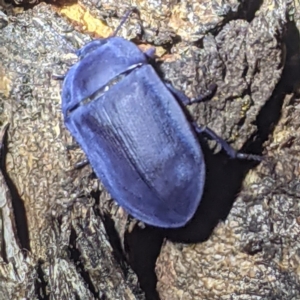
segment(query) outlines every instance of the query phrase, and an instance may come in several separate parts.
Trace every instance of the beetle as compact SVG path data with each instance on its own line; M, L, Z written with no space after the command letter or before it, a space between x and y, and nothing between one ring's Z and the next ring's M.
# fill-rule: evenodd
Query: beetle
M153 51L143 53L133 42L115 36L95 40L90 42L76 52L80 60L70 68L64 79L62 90L62 110L66 127L82 148L95 172L113 198L131 215L144 223L158 227L175 228L184 226L193 216L202 198L206 172L203 154L196 133L205 133L217 141L232 158L260 160L258 156L245 154L236 152L230 145L208 128L189 123L181 105L193 103L189 98L169 84L163 82L149 62L149 57L153 57Z

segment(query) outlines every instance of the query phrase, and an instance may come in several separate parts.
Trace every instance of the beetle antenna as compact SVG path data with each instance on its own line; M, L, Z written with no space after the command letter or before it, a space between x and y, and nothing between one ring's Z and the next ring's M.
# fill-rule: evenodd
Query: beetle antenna
M128 10L123 17L120 23L112 35L113 37L116 36L121 28L128 19L130 17L131 13L136 12L134 13L139 13L138 9L137 8L133 8L129 10Z

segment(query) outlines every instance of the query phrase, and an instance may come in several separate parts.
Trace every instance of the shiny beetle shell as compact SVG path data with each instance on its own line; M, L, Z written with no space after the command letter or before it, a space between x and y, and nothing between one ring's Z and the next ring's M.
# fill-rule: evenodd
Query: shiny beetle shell
M95 172L113 198L130 214L139 220L151 225L168 228L182 227L192 218L201 200L205 178L205 165L203 155L194 130L176 99L148 62L148 57L135 44L120 37L111 37L106 39L92 41L78 51L79 62L72 66L65 77L62 93L62 107L65 125L84 151Z

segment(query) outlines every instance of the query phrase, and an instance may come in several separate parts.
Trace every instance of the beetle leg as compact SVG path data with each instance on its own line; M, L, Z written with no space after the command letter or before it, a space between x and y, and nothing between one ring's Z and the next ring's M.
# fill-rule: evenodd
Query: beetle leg
M207 90L203 93L199 95L197 96L199 97L193 98L191 100L191 104L194 103L202 102L207 100L211 98L214 94L216 92L217 86L217 85L213 83L209 85Z
M203 133L207 134L210 138L214 140L219 144L220 144L223 149L228 154L230 158L237 159L241 159L252 160L261 161L262 157L258 155L249 154L243 153L241 153L232 148L226 141L219 136L212 130L206 126L200 127L194 122L192 123L197 133L201 134Z
M76 149L80 147L78 143L74 142L76 143L69 144L65 146L67 151L68 151Z
M81 160L74 164L74 169L80 169L84 167L89 164L89 161L86 159L82 159L84 160ZM79 144L75 143L74 143L70 145L68 145L66 146L66 150L68 151L76 149L80 147Z
M65 79L65 75L53 74L52 75L52 79L57 80L64 80Z
M190 99L189 97L188 97L182 92L175 88L169 83L165 83L166 86L170 91L176 98L178 100L185 106L200 102L205 101L209 98L211 98L213 94L216 90L217 86L216 84L211 84L208 88L208 90L204 93L195 98Z
M82 160L76 163L74 166L75 169L80 169L84 167L89 164L89 161L87 159L83 159L85 160Z
M137 13L139 16L139 12L137 8L135 7L133 7L133 8L127 11L123 17L120 23L117 27L112 35L113 37L116 36L121 28L128 19L133 12Z
M177 89L173 87L173 85L167 82L165 82L166 87L168 88L170 92L174 95L176 99L180 101L184 106L189 105L192 103L190 98L185 95L184 93Z
M89 161L86 159L82 159L84 160L81 160L74 164L74 169L80 169L84 167L89 164ZM74 143L70 145L68 145L66 146L66 150L68 151L76 149L80 147L79 144L75 143Z

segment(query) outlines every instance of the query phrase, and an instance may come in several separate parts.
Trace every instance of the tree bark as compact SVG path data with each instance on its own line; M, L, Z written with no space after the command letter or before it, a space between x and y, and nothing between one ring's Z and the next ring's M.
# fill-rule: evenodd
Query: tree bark
M0 1L0 121L2 128L0 190L0 299L211 299L300 299L298 236L300 232L299 207L299 94L299 4L282 1L175 1L124 1L108 0L100 3L88 0L63 5L39 3L17 0L26 10ZM204 194L200 206L191 222L178 230L163 230L134 222L110 197L98 179L93 177L91 166L74 170L74 165L85 157L81 150L67 148L74 143L63 123L61 112L61 82L53 79L53 75L63 75L77 59L73 52L91 39L87 31L97 37L106 36L116 28L129 5L137 7L140 13L132 15L118 34L139 43L140 48L155 46L157 51L156 68L161 77L192 98L206 93L210 84L217 84L217 89L210 101L194 104L187 109L187 115L199 124L209 126L234 147L248 153L262 154L265 160L259 164L230 160L212 143L200 136L200 142L205 156L207 175ZM4 125L9 123L6 140Z

